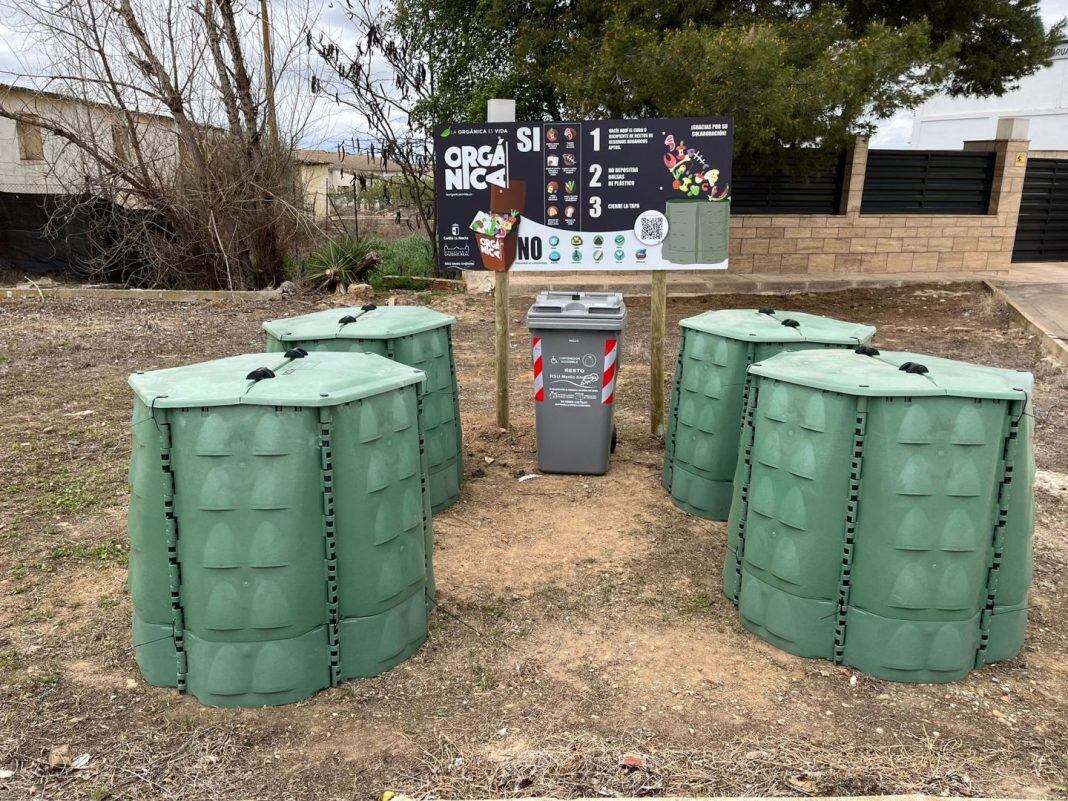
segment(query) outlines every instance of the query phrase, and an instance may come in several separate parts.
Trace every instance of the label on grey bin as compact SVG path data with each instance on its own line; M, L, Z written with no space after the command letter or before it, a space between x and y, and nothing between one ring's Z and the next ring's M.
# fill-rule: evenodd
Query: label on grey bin
M551 406L574 408L589 408L600 403L601 399L602 377L600 361L593 352L575 355L552 354L544 370L547 393L547 400Z

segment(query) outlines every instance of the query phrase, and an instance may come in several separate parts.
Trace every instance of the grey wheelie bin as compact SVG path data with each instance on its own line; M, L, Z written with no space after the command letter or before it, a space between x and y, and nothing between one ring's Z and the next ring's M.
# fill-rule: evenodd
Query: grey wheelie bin
M527 323L531 332L536 426L539 467L543 472L600 475L607 471L610 453L616 444L613 417L614 399L627 312L621 293L542 291L528 311Z

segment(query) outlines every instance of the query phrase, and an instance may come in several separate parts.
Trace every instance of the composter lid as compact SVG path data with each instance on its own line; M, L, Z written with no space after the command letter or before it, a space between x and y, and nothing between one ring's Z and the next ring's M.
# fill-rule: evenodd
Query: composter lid
M868 342L876 332L874 327L801 312L775 310L770 308L756 309L730 309L710 311L680 321L682 327L733 339L756 342L806 342L832 344L860 344Z
M280 342L295 341L349 339L390 339L412 335L453 324L456 318L422 306L376 306L369 304L363 307L336 308L294 317L274 320L263 323L263 330Z
M425 381L425 373L375 354L356 353L314 352L301 357L288 357L279 353L253 353L173 368L132 374L128 382L142 402L154 408L198 407L237 405L302 406L316 407L338 405Z
M622 330L628 313L620 292L604 292L560 291L541 291L528 311L527 318L528 328L570 328L612 330Z
M908 352L881 352L873 348L866 348L864 353L843 349L785 352L753 364L749 369L755 374L789 383L853 395L870 396L948 396L993 399L1023 400L1032 393L1033 376L1029 373L984 366Z

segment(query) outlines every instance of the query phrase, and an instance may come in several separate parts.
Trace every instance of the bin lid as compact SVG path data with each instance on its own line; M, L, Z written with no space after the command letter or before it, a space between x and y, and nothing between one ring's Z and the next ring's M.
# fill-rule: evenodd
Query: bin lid
M135 373L129 377L129 384L141 401L154 408L205 407L245 404L276 406L332 406L365 398L425 381L425 373L375 354L358 353L314 352L301 357L288 357L280 353L252 353L173 368Z
M548 328L620 330L624 327L627 311L621 292L592 292L548 290L539 292L527 315L527 326L533 328Z
M369 304L363 307L343 307L287 318L278 319L262 323L263 330L280 342L295 341L349 339L390 339L417 334L454 323L456 318L422 306L376 306Z
M874 327L801 312L776 310L769 308L756 309L729 309L710 311L680 321L682 327L733 339L758 342L806 342L832 344L866 343L875 333Z
M789 383L848 394L873 397L904 396L949 396L988 399L1024 400L1032 393L1033 377L1030 373L991 367L914 353L879 351L873 348L859 348L871 355L847 349L811 350L781 353L751 365L749 369L755 374Z

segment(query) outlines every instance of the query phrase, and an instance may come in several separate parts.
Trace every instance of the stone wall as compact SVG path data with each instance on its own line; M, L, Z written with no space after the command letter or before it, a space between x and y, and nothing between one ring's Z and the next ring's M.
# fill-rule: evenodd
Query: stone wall
M1028 149L1026 130L1007 125L999 126L999 140L966 143L965 150L988 150L997 153L990 205L986 215L860 214L868 147L867 139L859 138L847 164L840 215L761 215L743 214L732 216L730 227L730 271L736 273L786 274L799 273L869 273L942 271L1005 270L1009 269Z

